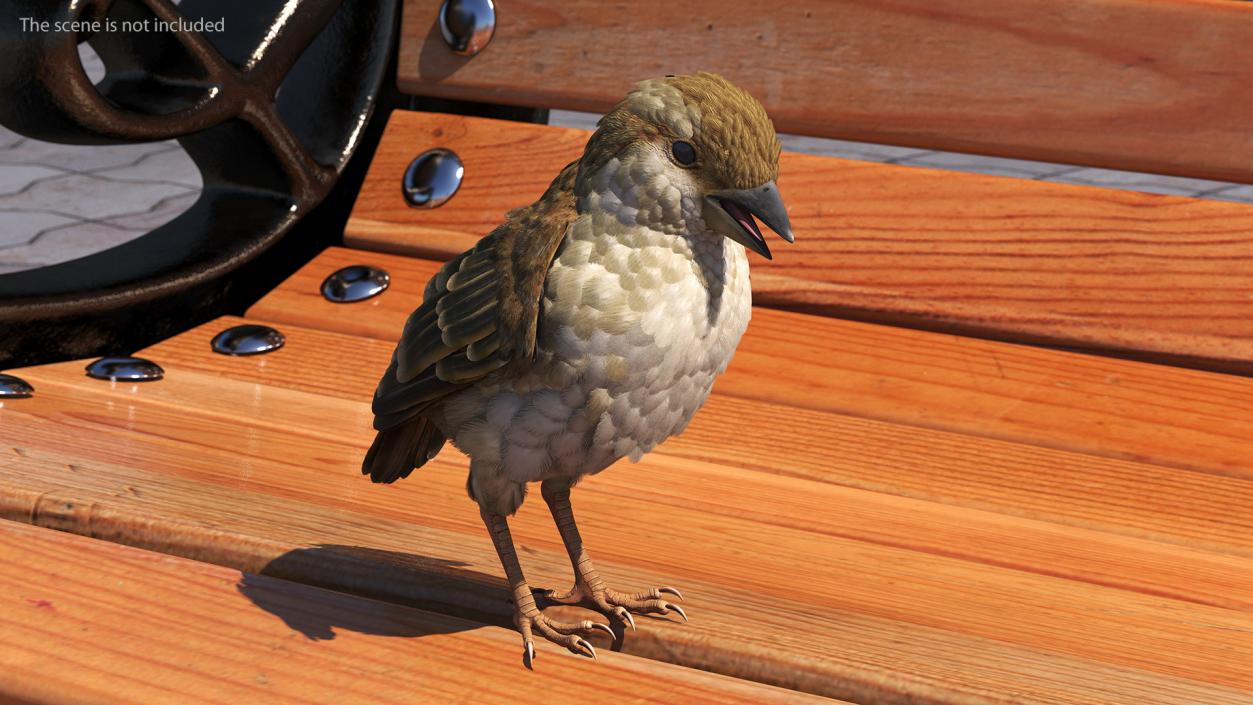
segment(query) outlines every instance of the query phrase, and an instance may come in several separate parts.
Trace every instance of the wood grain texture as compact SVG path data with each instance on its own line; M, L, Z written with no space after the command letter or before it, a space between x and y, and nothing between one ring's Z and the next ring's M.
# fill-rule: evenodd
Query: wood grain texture
M521 702L588 703L614 693L629 693L633 702L766 703L812 703L832 701L609 652L597 662L557 657L537 661L537 674L521 670L515 636L503 629L165 555L0 520L0 664L0 699L7 703L63 705L97 703L397 703L432 702L516 703ZM314 637L299 631L319 622L329 626Z
M855 322L758 307L728 371L715 385L715 396L750 399L773 405L871 419L1242 478L1253 478L1253 420L1246 411L1253 407L1253 379ZM381 254L331 249L250 309L250 315L390 340L397 338L408 312L420 302L422 289L437 263ZM393 273L392 289L351 313L312 294L325 274L357 260L378 264ZM360 370L364 378L353 394L371 395L379 367ZM813 433L814 444L829 443L834 434ZM294 384L322 384L317 380L296 379ZM178 359L201 358L196 349ZM747 452L745 463L759 454Z
M493 41L481 54L467 59L450 53L435 23L440 4L408 0L404 6L398 82L405 92L497 103L596 111L608 110L637 80L699 70L718 71L762 100L780 131L846 139L1246 182L1253 178L1253 147L1247 139L1247 116L1253 108L1253 91L1242 68L1253 61L1253 13L1246 3L1211 0L1066 0L1045 5L1029 0L830 0L823 2L782 1L765 7L747 2L686 4L681 12L662 0L606 4L583 0L555 4L522 0L502 9Z
M943 501L917 501L880 496L891 493L815 486L731 466L689 459L685 454L659 451L649 470L629 470L637 477L691 476L687 482L727 488L725 502L751 514L788 513L794 510L776 507L770 497L792 489L798 493L789 503L843 508L827 517L814 509L812 521L826 525L830 533L865 541L1082 581L1171 596L1177 599L1253 612L1253 573L1245 577L1240 573L1253 565L1253 549L1231 552L1247 560L1228 561L1199 552L1156 546L1157 542L1131 541L1057 527L1047 514L1031 522L953 507ZM203 453L205 434L220 434L223 420L232 417L236 395L244 393L250 384L216 379L209 373L187 370L168 390L127 396L127 428L142 423L144 434L183 442ZM309 417L291 415L252 423L247 432L257 451L248 453L265 461L295 461L302 465L326 464L329 471L353 470L352 459L367 447L372 435L368 428L346 428L339 437L301 450L301 432L316 433L314 418L359 419L361 404L288 390L271 390L273 398L301 405ZM76 376L67 379L58 374L45 378L57 388L49 392L54 415L10 419L31 444L79 428L98 441L105 437L126 450L101 452L100 456L117 463L140 462L187 464L144 449L119 428L119 421L92 413L117 398L117 391L82 386ZM164 418L169 400L180 398L195 411L180 409L178 420ZM1253 489L1247 482L1230 489L1220 482L1208 490L1231 489L1247 500ZM453 449L447 466L465 472L464 459ZM218 438L211 445L220 452L229 452L229 442ZM1227 516L1218 514L1207 517L1209 525L1221 526ZM39 418L64 430L33 428ZM285 493L304 492L303 483L282 488ZM354 479L353 472L343 472L338 480ZM925 456L910 464L926 463Z
M755 302L773 307L999 339L1064 346L1253 375L1253 221L1253 209L1247 205L876 164L790 153L783 155L780 184L798 240L794 245L779 244L774 261L752 258ZM580 155L587 132L445 115L396 112L392 117L347 227L347 244L367 249L446 259L464 250L498 224L506 211L536 200L563 165ZM436 210L415 210L405 204L399 184L405 168L416 153L436 145L454 149L465 162L466 180L455 198Z
M1175 546L656 454L639 465L622 465L581 485L575 501L589 545L610 580L623 586L677 580L689 594L693 625L643 620L641 639L627 638L626 649L750 678L794 678L786 685L854 700L897 703L983 703L986 693L1015 693L1015 702L1241 703L1253 681L1242 665L1253 654L1250 559L1185 550ZM226 358L208 354L204 343L223 322L144 352L166 364L167 379L157 384L112 386L85 379L75 363L23 370L41 393L0 410L7 448L0 448L4 516L256 569L274 566L288 577L503 621L507 612L493 554L463 487L464 458L448 452L411 480L389 487L372 487L355 473L370 436L368 407L343 382L293 388L303 379L324 378L325 359L351 360L364 368L388 349L386 343L288 327L288 347L266 358ZM530 502L513 523L535 586L560 586L569 580L568 565L544 509ZM1108 586L1111 575L1135 584Z

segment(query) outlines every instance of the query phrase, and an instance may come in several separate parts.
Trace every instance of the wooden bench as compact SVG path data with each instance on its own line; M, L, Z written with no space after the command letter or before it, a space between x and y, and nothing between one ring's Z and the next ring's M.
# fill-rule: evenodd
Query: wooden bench
M450 448L404 483L378 488L357 475L371 438L369 398L406 317L441 260L465 249L512 208L531 202L588 138L583 131L446 114L394 112L345 231L345 246L326 250L238 317L223 317L138 352L165 367L164 381L134 386L87 379L79 361L17 370L38 393L0 406L0 520L0 559L25 565L17 541L85 565L64 599L127 575L136 601L171 604L177 592L226 610L240 631L230 644L265 666L270 643L288 644L328 679L362 660L398 669L369 681L395 695L478 696L423 689L434 672L466 674L494 696L515 685L583 699L653 678L632 695L669 701L767 702L812 694L859 703L1244 704L1253 696L1253 345L1253 212L1248 206L786 154L780 177L798 242L752 268L757 307L740 351L690 428L636 465L623 464L580 485L581 527L611 583L682 585L692 624L640 618L638 633L595 641L607 664L587 664L544 648L536 675L522 672L506 631L511 609L493 549L464 490L465 458ZM579 0L559 5L509 4L490 47L471 59L450 55L433 27L436 4L406 2L398 82L416 95L601 111L640 77L702 68L720 71L761 97L782 131L1253 182L1246 126L1253 90L1243 76L1253 36L1253 9L1235 2L1084 0L1049 6L1014 2L778 3L768 11L704 3L690 13L647 0L618 15ZM461 191L440 209L409 209L398 185L409 160L432 146L455 149L467 168ZM567 585L570 566L543 507L528 502L512 527L535 587ZM325 641L302 640L239 585L260 585L301 615L364 611L378 631ZM374 264L392 274L388 292L358 304L330 304L318 292L325 276L348 264ZM243 321L272 324L288 336L283 350L250 359L210 354L215 332ZM170 644L180 640L142 631L162 612L143 603L131 628L109 596L74 603L84 623ZM128 659L67 631L47 632L73 646L74 658L124 669ZM11 576L5 588L43 596L68 573L38 572ZM744 431L745 420L786 419L806 435ZM41 608L10 600L0 619L27 626ZM29 662L32 644L3 644L0 663ZM213 692L197 671L178 672L181 692ZM120 688L142 700L165 668ZM88 702L88 669L64 676ZM44 690L12 690L13 697L61 702ZM188 639L184 657L221 648ZM130 547L50 534L54 528Z

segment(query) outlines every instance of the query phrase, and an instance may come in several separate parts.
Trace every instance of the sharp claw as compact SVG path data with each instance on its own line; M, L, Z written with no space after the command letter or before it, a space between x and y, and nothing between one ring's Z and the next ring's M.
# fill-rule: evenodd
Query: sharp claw
M587 655L593 659L597 659L595 648L588 642L581 638L576 638L575 644L579 647L585 649L589 652Z
M535 657L535 654L533 642L527 641L525 644L525 656L526 666L533 669L532 665Z
M663 607L668 610L672 610L676 612L683 618L684 622L688 622L689 621L687 616L681 607L670 603L664 603Z
M625 617L625 621L629 624L633 632L637 630L633 617L629 610L625 608L620 607L618 613L620 616Z
M592 622L591 627L593 629L598 629L603 631L611 636L615 641L617 637L610 626L596 622Z
M666 593L674 595L677 599L682 600L684 599L683 595L676 588L670 587L662 587L657 589L658 594L666 594Z

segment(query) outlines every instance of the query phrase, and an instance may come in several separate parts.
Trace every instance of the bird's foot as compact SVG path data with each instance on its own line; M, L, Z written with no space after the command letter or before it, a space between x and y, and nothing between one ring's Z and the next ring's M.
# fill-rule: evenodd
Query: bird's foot
M677 589L670 587L659 587L633 594L622 593L606 588L595 589L589 588L585 582L580 579L573 588L565 593L549 592L545 597L551 602L558 604L581 605L595 608L607 616L616 619L635 630L636 626L631 613L659 615L677 614L686 622L688 618L683 609L667 600L666 595L682 600L683 596Z
M548 618L532 605L528 609L515 611L515 622L524 639L524 655L526 667L531 668L535 655L533 635L537 634L577 654L596 659L596 652L592 644L581 636L599 630L604 632L611 637L615 636L612 629L607 625L587 620L574 623L563 623Z

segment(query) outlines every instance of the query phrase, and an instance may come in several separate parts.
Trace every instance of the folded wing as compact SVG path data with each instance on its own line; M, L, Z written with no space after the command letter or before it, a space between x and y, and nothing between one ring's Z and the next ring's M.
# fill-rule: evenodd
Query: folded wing
M409 316L389 367L378 385L373 402L374 426L379 433L363 464L363 472L377 482L390 482L405 476L435 455L446 439L427 417L449 395L516 361L528 361L533 357L540 312L540 302L548 269L576 213L573 191L578 162L568 165L536 204L511 212L506 222L484 237L474 248L447 262L427 285L422 305Z

